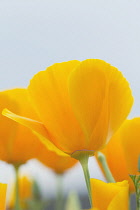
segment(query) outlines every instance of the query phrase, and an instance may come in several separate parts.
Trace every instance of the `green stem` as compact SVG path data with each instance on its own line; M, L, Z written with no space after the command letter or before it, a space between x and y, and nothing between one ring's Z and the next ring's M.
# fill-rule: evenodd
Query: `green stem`
M18 179L19 181L18 176L19 165L14 165L15 171L15 205L14 210L21 210L20 204L19 191L19 184Z
M96 153L98 154L98 159L101 164L105 174L105 176L108 182L115 183L115 179L114 179L110 170L107 163L106 158L104 154L100 152Z
M89 198L89 200L92 208L92 200L91 189L90 180L90 176L88 166L88 161L89 157L94 155L94 151L92 150L79 150L75 151L75 152L71 154L71 157L76 159L79 160L79 161L81 164L84 174L85 179L88 192Z
M91 189L90 180L90 176L88 167L88 163L89 155L87 154L83 154L79 159L80 162L83 170L85 179L88 192L89 198L89 200L92 208L92 202Z
M56 179L57 183L57 188L56 203L56 208L54 209L58 210L62 210L63 208L63 189L62 185L63 187L62 183L63 175L61 174L56 174L57 178L56 176L57 180Z

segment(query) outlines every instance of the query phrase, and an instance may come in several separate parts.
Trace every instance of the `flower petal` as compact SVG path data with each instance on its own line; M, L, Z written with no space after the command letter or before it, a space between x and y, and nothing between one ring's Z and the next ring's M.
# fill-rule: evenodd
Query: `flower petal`
M66 154L60 150L53 144L48 140L48 134L46 129L42 123L32 119L20 116L13 113L7 109L4 109L2 113L5 116L21 124L22 125L26 126L26 127L31 129L39 138L40 136L40 138L43 143L45 142L46 147L50 150L54 151L60 155L62 155L66 156Z
M126 160L124 151L122 142L121 133L121 132L123 125L113 136L105 148L102 150L101 151L106 157L107 163L112 174L116 181L119 182L124 180L128 180L129 181L130 191L133 192L135 188L134 189L134 185L130 177L129 178L129 173ZM101 164L99 163L100 166L103 171ZM136 163L135 165L137 165Z
M122 188L120 191L114 198L110 203L108 209L109 210L119 210L117 209L122 210L128 210L128 202L129 198L128 193L128 184L127 182L125 186L124 184L123 190Z
M110 139L110 138L113 134L121 125L124 121L128 115L132 107L134 99L133 100L132 92L131 90L128 82L122 74L118 69L112 66L109 66L111 67L107 69L107 71L104 70L108 78L109 84L109 117L110 115L109 122L109 134L108 139Z
M106 77L104 73L101 69L106 67L106 63L98 60L93 59L89 59L89 60L84 61L70 74L69 83L69 89L70 97L73 109L77 118L79 121L84 132L85 136L87 140L87 145L89 144L89 140L96 125L100 115L103 104L105 97L107 84ZM93 144L95 143L94 141Z
M82 141L84 141L84 136L80 127L75 117L69 101L67 82L70 72L81 62L77 61L70 61L68 62L59 63L49 67L44 71L39 72L33 77L28 88L32 104L39 116L39 117L45 126L53 136L51 140L56 146L60 148L64 151L70 154L77 149L83 149ZM78 143L80 138L81 144Z
M128 182L126 181L115 183L105 183L102 181L95 179L91 179L92 194L93 200L93 205L101 210L106 210L104 209L113 210L127 210L128 208L128 191L129 185L128 187ZM120 206L121 203L123 208L121 208ZM117 208L119 205L120 208ZM112 207L113 205L114 209ZM117 199L118 198L120 199Z
M140 153L140 116L139 118L135 118L131 120L126 120L122 127L121 128L121 136L122 144L124 152L124 154L127 166L130 175L131 174L137 174L138 170L138 160Z

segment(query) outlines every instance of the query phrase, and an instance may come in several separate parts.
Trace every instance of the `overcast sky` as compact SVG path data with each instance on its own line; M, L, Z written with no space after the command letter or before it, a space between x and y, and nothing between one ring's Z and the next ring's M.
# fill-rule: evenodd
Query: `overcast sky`
M135 98L135 102L130 117L140 116L140 1L136 0L118 0L114 1L110 0L68 0L70 1L62 0L0 0L0 90L16 87L26 87L34 74L52 64L73 59L83 60L89 58L99 58L104 60L119 68L130 83ZM75 183L80 188L83 177L79 166L78 170L77 167L69 176L69 187L72 183L75 176L79 180L79 184ZM11 170L4 165L3 164L4 169L8 171L7 176L1 175L2 179L7 180ZM32 167L32 171L36 173L37 163L30 163ZM95 175L100 178L99 173Z

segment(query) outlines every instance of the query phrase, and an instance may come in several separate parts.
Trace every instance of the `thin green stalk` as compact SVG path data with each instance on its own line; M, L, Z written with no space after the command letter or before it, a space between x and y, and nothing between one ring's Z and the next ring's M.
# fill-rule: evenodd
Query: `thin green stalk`
M56 202L56 208L54 209L58 210L62 210L63 208L63 186L62 182L63 176L62 174L56 174L57 187Z
M88 167L88 163L89 155L87 154L83 154L79 159L80 162L83 170L85 179L88 192L89 198L89 200L92 208L92 202L91 189L90 180L90 176Z
M71 154L71 157L76 159L79 160L79 161L81 164L84 174L85 179L88 192L90 204L92 208L92 198L91 191L90 176L88 166L88 161L89 157L94 155L94 151L90 150L79 150L75 151L75 152Z
M19 165L14 165L15 171L15 205L14 210L21 210L20 204L19 191L19 186L18 177L18 173Z
M105 155L103 153L99 152L98 153L98 159L101 164L105 174L105 176L108 182L115 183L115 181L114 177L113 177L111 172L108 166Z

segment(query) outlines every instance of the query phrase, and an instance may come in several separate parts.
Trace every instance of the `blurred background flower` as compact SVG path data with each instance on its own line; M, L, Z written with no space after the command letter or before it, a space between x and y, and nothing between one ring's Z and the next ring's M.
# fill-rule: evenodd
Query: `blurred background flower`
M108 165L112 173L112 174L116 181L120 181L127 180L129 181L130 188L130 192L134 192L135 188L133 183L129 175L134 175L139 174L138 169L138 160L140 153L140 140L139 142L140 136L140 118L135 118L130 120L126 120L118 131L112 138L107 146L102 150L100 151L104 154L105 154ZM101 165L100 163L101 168L103 169Z
M41 142L38 139L31 131L23 126L19 125L13 121L9 120L8 118L4 117L0 113L0 125L1 123L0 132L0 145L1 143L0 152L0 159L16 166L19 165L26 163L26 161L31 160L29 159L37 158L42 162L47 165L51 168L57 173L62 173L67 169L71 167L77 162L73 159L68 157L64 158L65 157L62 158L54 152L49 151L45 145ZM32 108L28 99L27 90L25 89L10 89L12 90L2 91L0 93L0 111L1 113L4 107L8 107L8 108L18 112L19 114L27 116L32 116L33 119L38 119L38 117L34 110ZM57 164L55 163L58 162Z
M23 209L27 209L27 202L28 200L33 199L33 195L32 190L33 180L29 177L24 175L23 177L23 175L18 177L19 181L19 190L18 188L19 192L20 202ZM16 197L15 190L15 182L14 184L13 182L12 187L9 197L9 200L7 204L8 209L14 209L15 203L15 195Z
M47 166L51 168L56 174L62 174L68 169L72 167L77 161L69 157L63 157L47 149L47 147L41 142L38 139L31 131L23 126L19 125L13 121L7 119L0 114L0 125L1 123L0 132L0 145L1 143L0 152L0 159L4 161L13 165L18 173L18 168L27 161L31 159L36 158ZM9 90L0 92L0 107L1 113L4 106L8 107L16 111L22 115L31 116L35 119L37 119L37 115L31 108L28 98L26 89L13 89ZM25 178L19 179L19 199L24 197L24 191L26 196L26 192L28 193L29 186L28 186L30 182ZM12 199L10 203L10 207L13 207L16 202ZM16 179L19 176L16 174ZM24 185L25 189L21 186Z
M7 184L1 183L0 184L0 208L1 210L5 210L6 206L6 196L7 188Z

